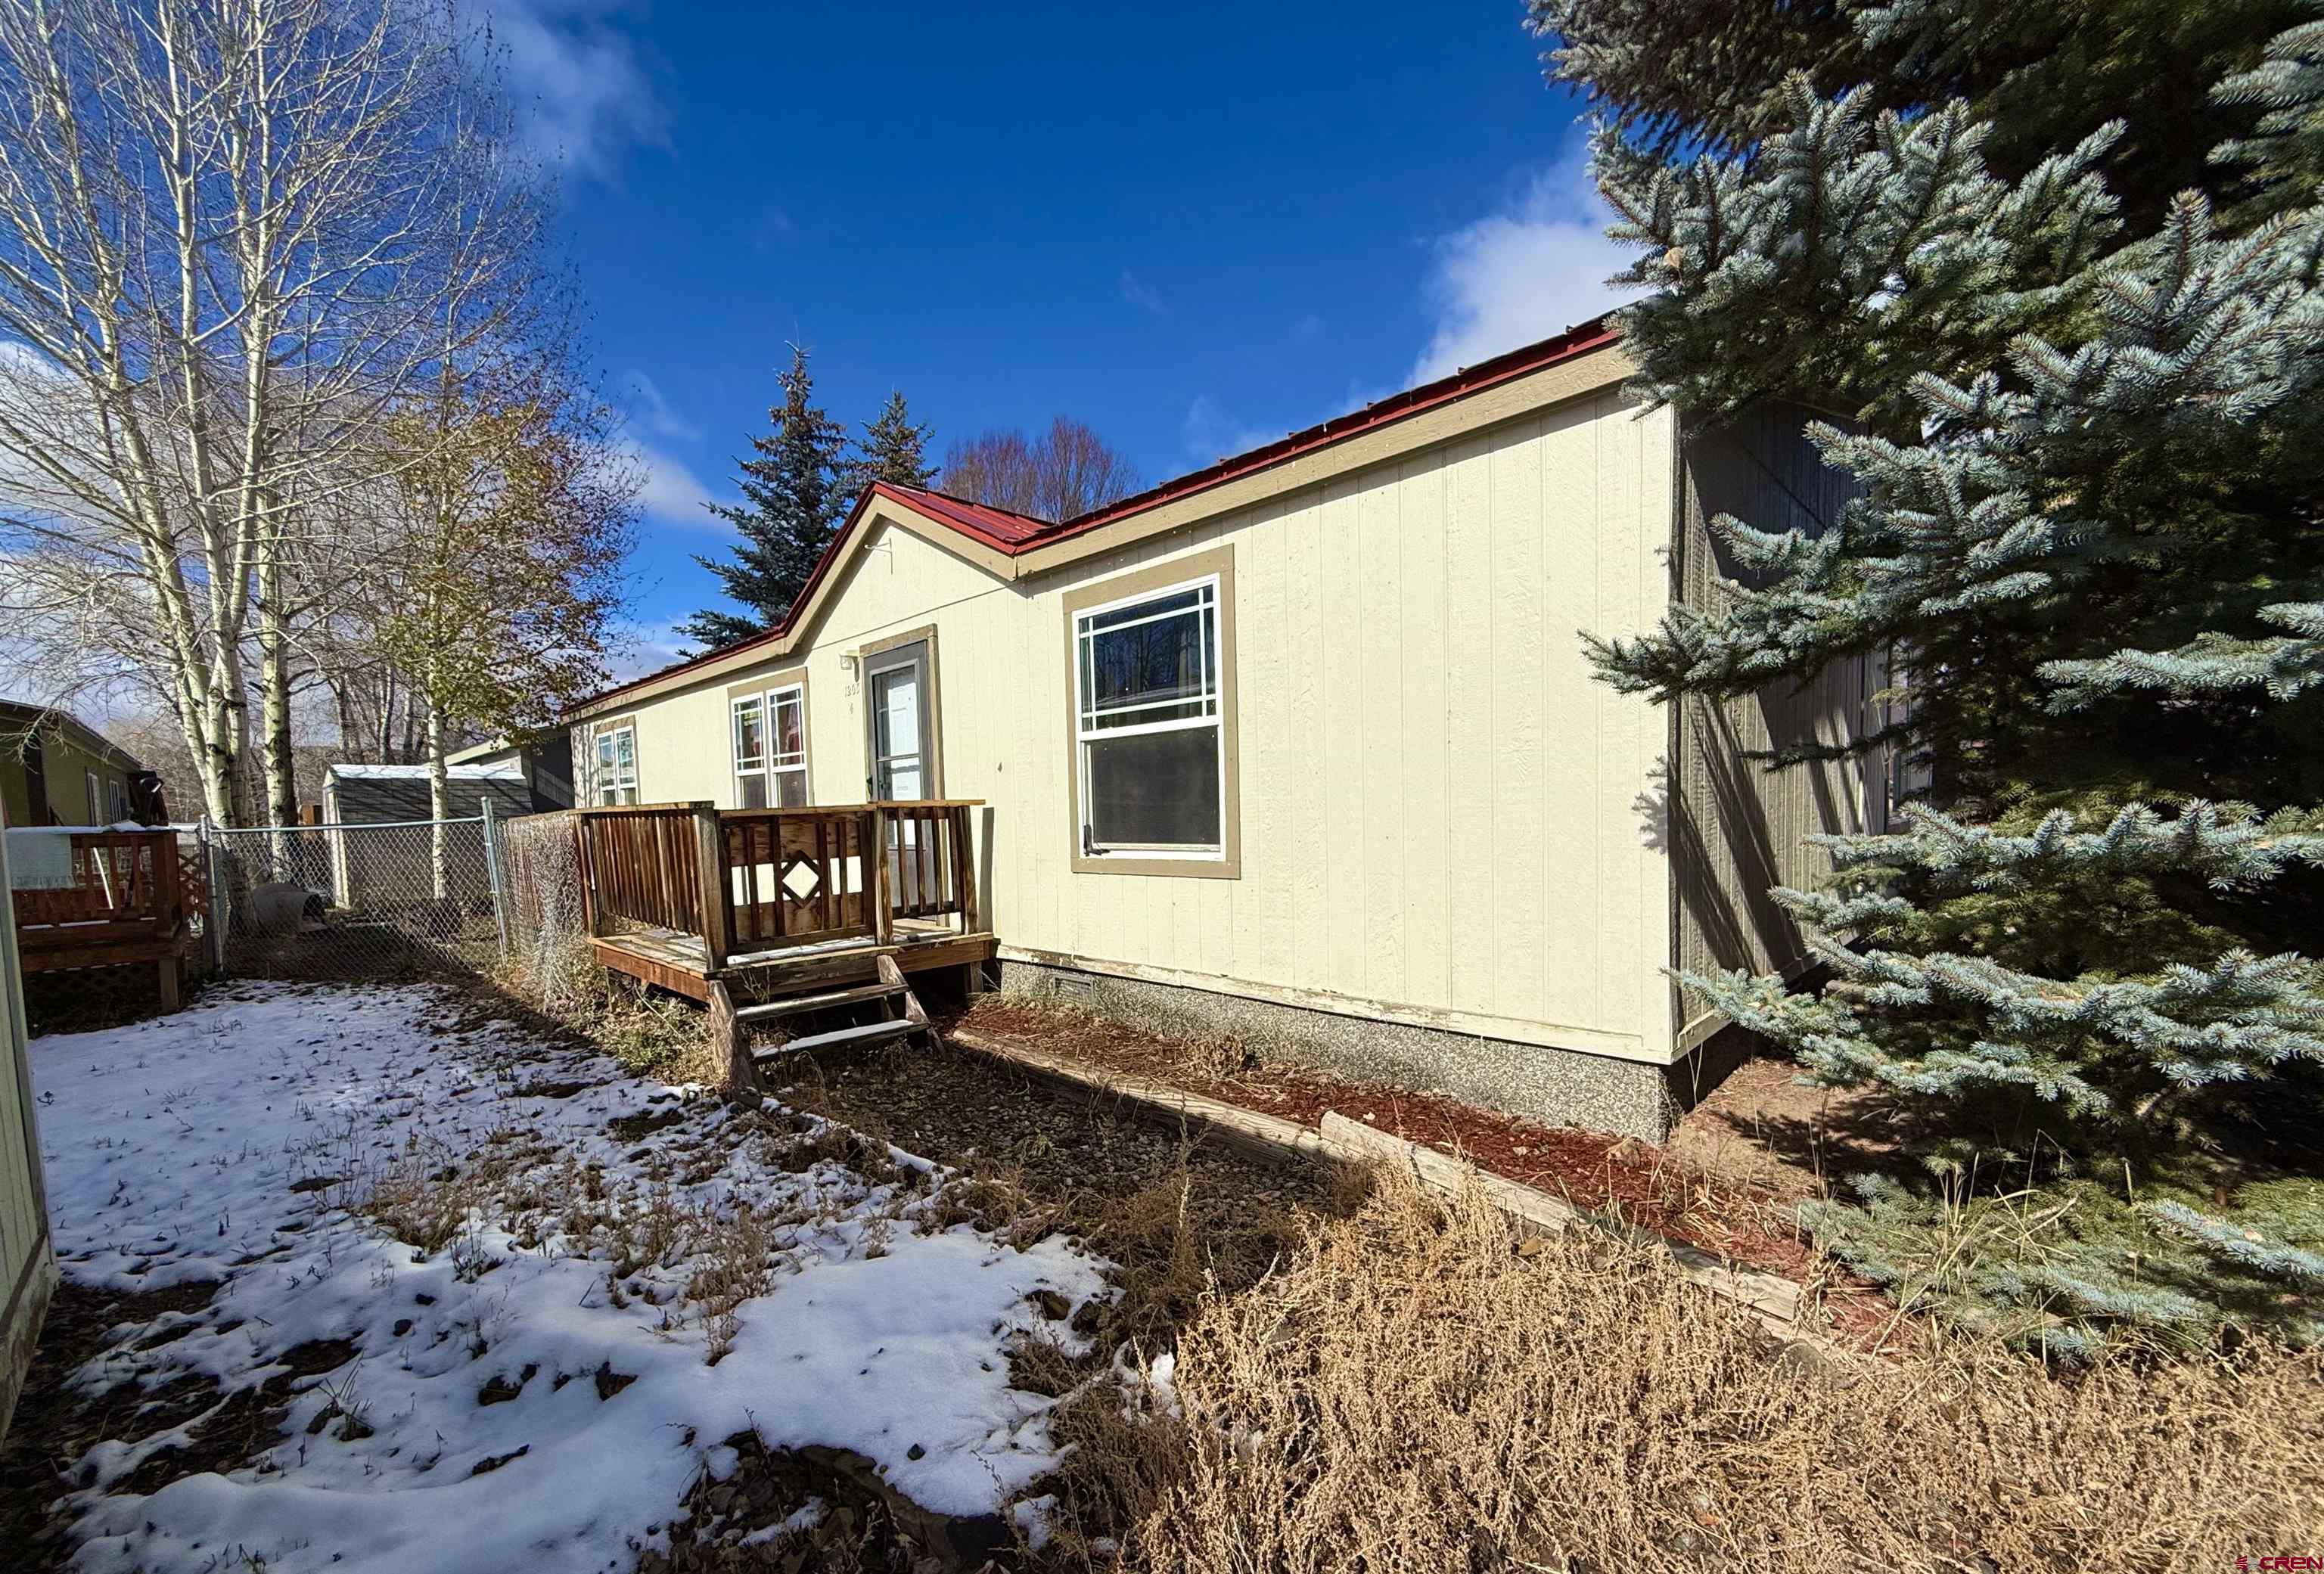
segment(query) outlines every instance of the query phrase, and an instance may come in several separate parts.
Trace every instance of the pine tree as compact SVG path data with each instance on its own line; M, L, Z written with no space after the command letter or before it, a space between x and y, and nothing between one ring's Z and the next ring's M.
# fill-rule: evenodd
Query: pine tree
M936 467L927 459L926 447L934 429L931 424L913 422L905 396L899 391L891 391L877 418L864 426L864 435L848 468L850 502L873 482L883 481L901 487L924 488L931 484Z
M1886 834L1822 838L1837 865L1831 882L1775 896L1809 925L1831 980L1814 994L1740 973L1684 980L1737 1020L1790 1047L1808 1075L1837 1088L1874 1085L1949 1115L1950 1137L1928 1150L1932 1174L1958 1187L2030 1173L2072 1191L2029 1248L1952 1287L2055 1351L2079 1349L2118 1323L2207 1330L2261 1320L2312 1337L2319 1330L2324 1197L2312 1161L2269 1145L2269 1116L2314 1097L2324 1054L2324 30L2274 5L1725 7L1748 41L1647 0L1535 0L1554 71L1605 106L1595 166L1651 292L1623 318L1644 393L1713 419L1767 397L1838 418L1807 429L1861 489L1820 531L1764 531L1723 517L1715 523L1748 579L1716 611L1674 610L1657 631L1591 640L1602 676L1627 693L1730 700L1883 653L1903 675L1904 719L1855 746L1916 754L1932 768L1930 797ZM1964 1217L1957 1194L1875 1182L1816 1227L1876 1278L1915 1281L1900 1241L1916 1227ZM2218 1212L2252 1164L2307 1165L2263 1217Z
M715 649L749 639L777 625L798 596L844 513L849 499L840 476L845 429L815 404L807 350L794 345L792 364L780 377L784 402L770 410L770 432L752 441L754 456L739 461L743 504L711 506L711 512L734 526L742 537L727 562L697 556L696 561L718 576L728 597L746 610L747 616L715 608L698 612L678 630L679 636Z

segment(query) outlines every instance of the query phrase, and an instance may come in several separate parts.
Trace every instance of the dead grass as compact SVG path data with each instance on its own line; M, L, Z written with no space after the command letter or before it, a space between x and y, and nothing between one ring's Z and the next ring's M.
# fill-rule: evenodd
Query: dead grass
M559 1025L586 1036L633 1073L715 1089L727 1085L731 1072L728 1057L712 1032L707 1011L696 1004L654 991L598 966L582 938L571 937L519 952L496 970L495 983Z
M888 1146L832 1123L814 1121L812 1132L788 1131L758 1115L737 1115L701 1131L697 1141L645 1155L633 1172L616 1173L515 1126L502 1128L459 1149L435 1139L420 1142L343 1185L343 1203L426 1254L445 1253L463 1278L476 1280L501 1266L486 1227L504 1229L516 1250L590 1256L604 1266L604 1292L614 1305L636 1297L660 1309L665 1330L696 1324L705 1331L706 1363L714 1365L731 1350L746 1303L765 1293L786 1262L778 1233L839 1220L854 1205L846 1191L832 1190L779 1210L761 1211L746 1199L687 1192L680 1183L705 1155L733 1141L753 1141L794 1172L832 1159L867 1175L920 1182L894 1165ZM635 1277L645 1269L682 1269L687 1276L660 1297ZM867 1220L862 1238L866 1256L883 1254L893 1216ZM892 1216L923 1196L918 1184L899 1186L888 1206Z
M1207 1292L1180 1330L1167 1387L1134 1376L1150 1345L1063 1405L1056 1424L1077 1447L1055 1483L1063 1508L1051 1560L1164 1572L1546 1569L1573 1573L1673 1565L1750 1570L2119 1570L2226 1568L2254 1549L2306 1551L2324 1536L2317 1358L2260 1349L2234 1363L2144 1370L2117 1362L2065 1385L1987 1346L1960 1346L1925 1358L1840 1370L1799 1350L1771 1352L1767 1336L1729 1307L1662 1272L1650 1256L1603 1238L1520 1242L1482 1198L1433 1201L1401 1176L1382 1175L1369 1203L1344 1220L1306 1220L1283 1268L1247 1293ZM1120 1542L1113 1559L1090 1550L1100 1536Z

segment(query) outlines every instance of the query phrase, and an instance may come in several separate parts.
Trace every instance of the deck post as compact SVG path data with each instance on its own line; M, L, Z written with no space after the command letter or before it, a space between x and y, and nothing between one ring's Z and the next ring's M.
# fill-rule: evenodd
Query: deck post
M888 883L888 817L884 809L875 802L867 811L872 869L871 891L872 915L877 943L885 946L894 942L893 918Z
M692 805L695 823L699 904L706 974L714 974L724 966L732 948L731 913L722 822L715 804L698 801Z
M967 805L955 805L946 811L949 824L954 890L959 906L961 934L975 933L979 926L976 921L976 889L973 852L970 831L972 814Z

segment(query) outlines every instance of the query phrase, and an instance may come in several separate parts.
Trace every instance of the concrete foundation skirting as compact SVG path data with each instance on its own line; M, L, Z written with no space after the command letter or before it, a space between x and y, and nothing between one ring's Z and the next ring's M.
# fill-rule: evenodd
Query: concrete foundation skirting
M1334 1076L1432 1092L1529 1118L1661 1142L1677 1118L1672 1068L1584 1052L1547 1047L1039 963L1003 960L1000 964L1001 990L1082 1008L1168 1036L1235 1034L1262 1050Z

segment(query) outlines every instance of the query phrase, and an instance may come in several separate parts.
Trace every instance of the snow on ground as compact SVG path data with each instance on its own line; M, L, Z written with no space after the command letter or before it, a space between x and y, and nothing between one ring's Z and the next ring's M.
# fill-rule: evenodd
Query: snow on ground
M771 1122L623 1073L602 1055L544 1046L505 1022L456 1033L453 1000L422 987L257 991L121 1029L36 1040L32 1051L56 1238L69 1278L124 1292L223 1279L208 1308L162 1320L190 1330L167 1343L124 1339L75 1377L85 1388L206 1373L231 1394L282 1376L281 1357L313 1340L348 1340L355 1354L320 1375L296 1378L282 1439L245 1468L184 1477L147 1496L106 1490L173 1435L103 1444L84 1461L66 1509L78 1515L77 1568L96 1570L332 1569L628 1569L640 1546L661 1546L685 1489L725 1438L753 1426L770 1446L828 1445L865 1454L911 1499L943 1514L991 1513L1055 1462L1043 1398L1009 1388L1007 1348L1031 1328L1073 1344L1028 1298L1047 1288L1075 1304L1102 1290L1098 1265L1055 1239L1019 1252L962 1223L940 1230L943 1177L910 1155L863 1148L842 1163L838 1132L779 1112Z

